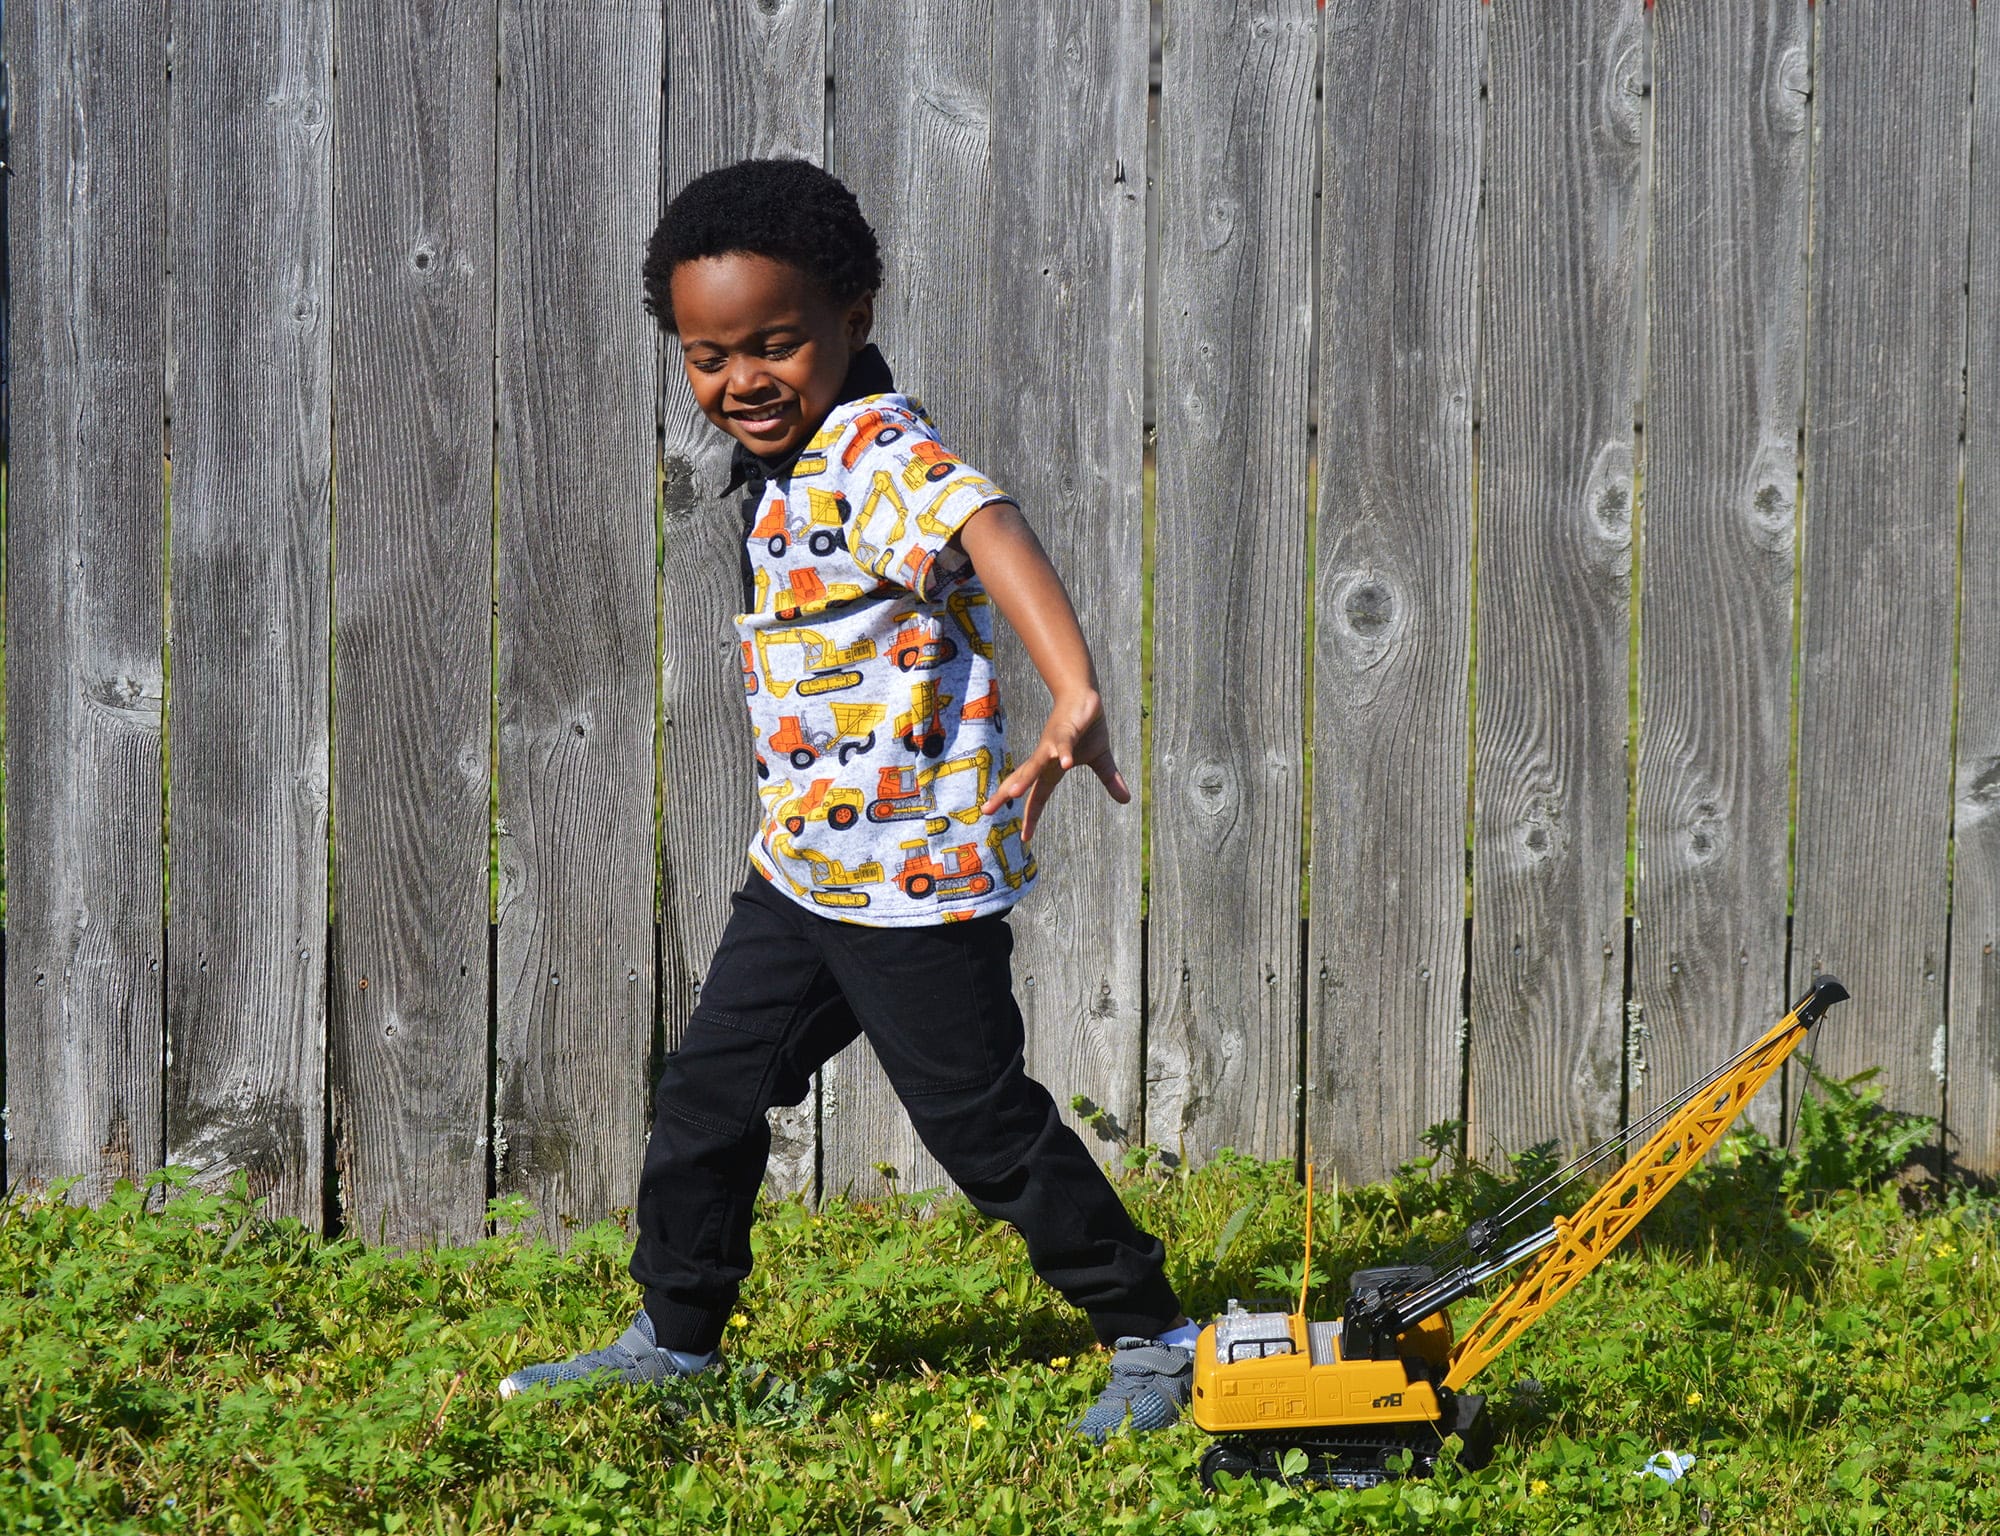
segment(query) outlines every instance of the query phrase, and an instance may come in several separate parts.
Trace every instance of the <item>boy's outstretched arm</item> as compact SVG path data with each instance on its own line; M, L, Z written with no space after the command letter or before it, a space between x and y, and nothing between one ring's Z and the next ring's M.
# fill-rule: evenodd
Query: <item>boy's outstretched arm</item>
M1037 743L981 807L987 816L1025 794L1022 841L1031 841L1043 808L1062 777L1080 762L1089 766L1115 801L1128 804L1132 794L1115 762L1091 656L1064 586L1028 522L1012 502L992 502L980 510L959 531L957 539L995 605L1018 634L1052 697L1049 715Z

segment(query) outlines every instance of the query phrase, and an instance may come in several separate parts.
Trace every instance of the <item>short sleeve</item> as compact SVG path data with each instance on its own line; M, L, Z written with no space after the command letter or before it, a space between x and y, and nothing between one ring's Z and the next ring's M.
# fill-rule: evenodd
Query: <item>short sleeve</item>
M969 569L969 561L951 540L976 511L992 502L1011 500L1004 491L944 449L926 418L899 402L871 401L850 422L829 452L851 510L848 545L858 565L878 578L905 587L922 600L931 600Z

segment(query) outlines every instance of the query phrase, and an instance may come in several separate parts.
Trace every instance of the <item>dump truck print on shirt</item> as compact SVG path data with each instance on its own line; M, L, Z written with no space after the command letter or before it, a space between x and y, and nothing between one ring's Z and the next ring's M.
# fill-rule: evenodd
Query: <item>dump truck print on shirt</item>
M979 808L1011 769L993 657L991 603L953 536L976 511L1006 494L945 450L917 400L891 392L839 405L791 463L763 486L747 528L753 610L737 617L743 680L756 749L762 816L750 860L780 891L828 916L879 926L930 924L1005 909L1027 889L1036 872L1013 807L987 818Z

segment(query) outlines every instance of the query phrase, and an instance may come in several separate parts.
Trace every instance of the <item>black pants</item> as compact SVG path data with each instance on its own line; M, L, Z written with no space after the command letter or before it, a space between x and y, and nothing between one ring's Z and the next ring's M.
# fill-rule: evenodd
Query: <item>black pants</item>
M1102 1170L1023 1065L1023 1025L1010 988L1012 937L1002 914L920 928L872 928L825 919L783 897L755 872L739 891L683 1042L662 1071L637 1203L638 1237L631 1267L661 1345L694 1352L715 1348L752 1261L749 1234L769 1150L768 1108L802 1102L819 1065L865 1033L925 1145L978 1209L1019 1229L1037 1273L1088 1316L1100 1340L1159 1333L1179 1316L1180 1306L1163 1273L1163 1246L1134 1225Z

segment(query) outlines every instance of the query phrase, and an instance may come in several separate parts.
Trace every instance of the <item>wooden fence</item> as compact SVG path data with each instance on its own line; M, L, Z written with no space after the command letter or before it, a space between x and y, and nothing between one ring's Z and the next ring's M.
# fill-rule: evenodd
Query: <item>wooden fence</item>
M1853 989L1817 1049L1836 1072L1880 1064L1893 1103L1942 1116L1950 1156L2000 1167L2000 89L2000 30L1964 0L1185 0L261 0L11 0L3 39L11 82L12 449L5 553L7 1178L94 1194L167 1161L250 1176L278 1211L395 1239L477 1233L491 1189L524 1192L554 1228L630 1202L656 1055L674 1043L739 875L753 801L728 625L737 577L720 448L637 302L638 254L665 198L696 171L754 152L820 158L854 185L885 246L878 338L966 455L1019 495L1066 575L1096 647L1120 758L1148 783L1149 814L1065 788L1040 846L1049 877L1015 917L1033 1068L1122 1132L1198 1158L1223 1145L1380 1175L1434 1122L1463 1117L1474 1152L1604 1134L1763 1025L1821 968ZM870 1058L848 1054L781 1128L774 1182L831 1192L934 1179ZM1006 679L1025 722L1040 696L1017 654Z

